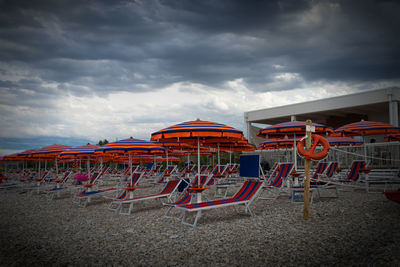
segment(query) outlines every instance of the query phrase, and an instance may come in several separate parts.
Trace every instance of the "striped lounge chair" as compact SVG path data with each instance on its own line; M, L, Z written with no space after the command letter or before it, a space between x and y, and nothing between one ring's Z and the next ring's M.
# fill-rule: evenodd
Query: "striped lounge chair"
M319 181L319 177L324 174L324 172L328 169L326 168L330 165L328 162L324 162L320 161L317 166L317 167L314 172L314 173L310 178L310 203L311 205L313 203L314 195L315 190L319 196L319 189L326 186L327 184L328 183ZM291 201L293 203L302 203L304 202L300 199L302 201L296 201L296 197L294 197L298 194L303 194L304 192L304 185L298 185L290 187Z
M170 211L175 207L179 205L187 204L192 202L194 196L197 196L198 192L197 192L192 188L199 187L203 187L207 183L209 179L209 175L200 175L200 176L197 174L190 184L187 184L183 191L182 195L177 200L173 202L165 203L163 203L164 205L169 207L164 217L169 218L173 218L175 217L169 215ZM186 184L186 181L181 182Z
M362 184L360 179L362 170L367 167L367 162L358 160L354 160L356 161L353 161L351 166L347 173L345 174L345 178L340 178L336 179L332 178L332 184L335 184L339 186L343 189L346 188L351 190L349 191L351 191L358 188L359 189L364 189L366 188L364 184Z
M259 199L269 200L273 200L277 199L280 195L285 181L292 171L294 167L294 163L280 163L277 168L271 175L267 183L268 184L263 186L263 193L261 194L260 195ZM263 196L264 193L265 192L269 193L268 196Z
M113 187L109 188L104 188L96 190L92 190L91 188L88 188L79 193L75 195L73 199L73 203L74 203L81 207L86 207L87 205L90 201L92 197L99 196L103 197L104 195L109 194L114 192L118 192L119 188L117 187ZM126 192L132 191L136 189L135 186L136 186L143 175L143 173L133 173L132 175L132 179L129 179L127 185L124 189L123 193Z
M61 194L59 193L65 189L65 185L68 180L72 175L73 174L71 171L67 170L66 172L65 170L63 177L60 179L56 179L52 181L52 187L47 189L45 192L46 193L46 197L48 200L52 200L53 199L55 194L57 193L58 196Z
M177 188L181 180L174 179L176 180L171 180L167 182L164 188L158 193L149 195L133 197L129 197L127 192L125 190L118 198L111 202L108 208L109 210L118 211L122 215L130 215L133 208L133 203L154 199L169 198L174 192ZM124 206L128 206L128 210L124 209Z
M176 208L183 212L181 219L181 223L189 226L196 227L198 221L203 211L208 210L227 207L231 206L244 205L246 214L254 215L250 209L250 205L256 198L262 187L263 182L259 181L246 181L239 190L233 197L229 198L194 203L176 205ZM189 223L185 221L187 213L196 212L195 218L193 223Z

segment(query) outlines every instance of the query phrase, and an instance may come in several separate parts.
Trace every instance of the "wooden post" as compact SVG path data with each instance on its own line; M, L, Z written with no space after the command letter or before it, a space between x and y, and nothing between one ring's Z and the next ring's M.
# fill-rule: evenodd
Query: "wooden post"
M304 191L304 202L303 217L306 221L309 217L309 210L310 190L310 170L311 160L306 158L305 163L304 170L305 174ZM305 143L307 152L311 147L311 136L312 132L311 129L312 125L312 121L307 119L306 124L306 138Z

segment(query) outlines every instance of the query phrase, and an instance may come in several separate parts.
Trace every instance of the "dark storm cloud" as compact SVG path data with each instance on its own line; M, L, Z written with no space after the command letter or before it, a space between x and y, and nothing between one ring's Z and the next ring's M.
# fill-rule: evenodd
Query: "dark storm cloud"
M225 83L242 77L251 90L284 90L301 86L301 82L325 81L332 82L346 82L398 80L400 74L399 61L399 3L392 1L185 1L2 1L0 5L0 60L12 64L23 62L31 70L29 74L45 83L57 83L59 90L78 95L95 93L102 95L115 91L142 91L155 90L175 82L194 82L221 88ZM281 73L295 73L301 76L301 81L276 83L276 76ZM2 80L7 81L8 69L1 66ZM28 86L20 81L14 81L13 87ZM32 84L31 90L41 90ZM27 81L33 77L22 77Z

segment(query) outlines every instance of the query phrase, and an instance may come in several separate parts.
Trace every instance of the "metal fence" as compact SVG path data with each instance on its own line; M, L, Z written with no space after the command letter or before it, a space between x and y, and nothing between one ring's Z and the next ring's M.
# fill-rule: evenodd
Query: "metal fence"
M400 169L400 142L386 142L382 143L371 143L360 146L336 146L332 147L325 161L338 161L341 168L348 168L351 164L353 160L360 160L365 159L369 162L368 167L376 169ZM274 162L292 162L294 157L293 154L293 149L275 149L273 150L258 150L254 152L250 152L251 154L256 153L261 155L261 158L265 160L272 166ZM304 168L304 159L297 155L297 168Z

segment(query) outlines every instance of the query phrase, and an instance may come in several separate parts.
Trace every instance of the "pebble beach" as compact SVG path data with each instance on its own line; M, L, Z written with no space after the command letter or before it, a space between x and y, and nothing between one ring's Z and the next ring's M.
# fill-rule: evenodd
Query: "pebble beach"
M274 200L256 200L251 207L256 216L252 217L237 213L233 207L206 211L200 219L196 228L184 226L178 220L163 218L167 209L157 200L138 203L130 216L120 215L107 209L109 200L100 198L94 199L85 209L72 204L72 197L68 195L49 201L44 194L34 195L30 197L15 190L0 192L0 266L202 266L396 266L400 266L400 205L387 199L380 193L368 194L363 191L339 192L339 198L316 198L310 209L310 219L303 220L303 205L291 203L287 195ZM146 194L159 190L154 187L145 187L140 193Z

